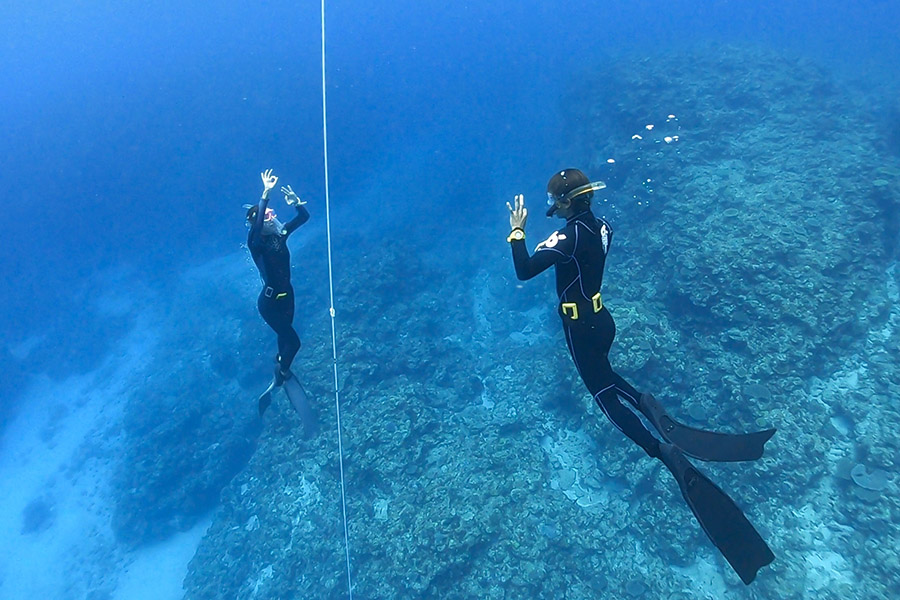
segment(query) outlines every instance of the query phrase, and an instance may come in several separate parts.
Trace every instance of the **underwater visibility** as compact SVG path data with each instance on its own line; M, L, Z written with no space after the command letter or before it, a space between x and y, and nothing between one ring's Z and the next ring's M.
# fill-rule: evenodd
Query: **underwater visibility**
M900 76L900 9L889 3L667 3L546 5L531 1L436 6L404 0L370 5L354 2L183 5L14 3L2 25L3 185L12 223L0 262L4 282L0 449L0 597L99 600L483 599L867 599L900 597Z

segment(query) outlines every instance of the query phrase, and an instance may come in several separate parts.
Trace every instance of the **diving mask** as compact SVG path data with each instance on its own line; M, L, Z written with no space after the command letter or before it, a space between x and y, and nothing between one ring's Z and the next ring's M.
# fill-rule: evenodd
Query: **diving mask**
M550 217L560 208L564 205L569 205L575 198L584 194L600 190L606 188L605 182L601 181L596 181L575 188L561 196L557 196L550 192L547 193L548 200L547 201L548 208L546 216Z

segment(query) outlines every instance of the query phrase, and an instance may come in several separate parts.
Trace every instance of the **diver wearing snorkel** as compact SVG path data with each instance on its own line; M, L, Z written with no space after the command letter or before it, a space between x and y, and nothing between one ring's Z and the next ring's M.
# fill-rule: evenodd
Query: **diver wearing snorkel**
M532 256L526 247L524 230L527 216L523 195L516 195L513 207L508 203L511 231L508 237L518 280L528 280L554 265L559 303L558 307L568 348L580 376L597 404L612 423L651 457L660 459L675 477L686 501L704 530L746 584L752 582L758 570L774 560L774 555L734 501L688 461L684 454L703 460L718 461L756 460L762 455L764 443L774 434L775 429L744 434L728 434L691 428L672 419L650 394L642 394L612 369L608 356L616 331L614 321L600 294L606 260L614 234L609 223L593 214L590 202L594 192L606 187L603 182L591 182L581 170L567 169L554 174L547 186L548 206L547 215L563 218L567 224L537 246ZM637 413L644 414L665 441L661 442L645 427Z
M268 207L270 193L279 179L269 169L260 174L265 188L257 205L247 205L246 224L249 228L247 245L264 284L257 301L259 313L277 335L278 350L273 381L259 399L259 415L263 415L271 402L271 392L273 388L283 386L292 404L305 420L308 407L305 394L290 369L301 343L292 323L295 309L294 292L291 282L291 263L287 240L294 231L309 220L310 216L302 201L289 185L281 188L286 203L296 209L297 215L285 225L280 222L274 210Z

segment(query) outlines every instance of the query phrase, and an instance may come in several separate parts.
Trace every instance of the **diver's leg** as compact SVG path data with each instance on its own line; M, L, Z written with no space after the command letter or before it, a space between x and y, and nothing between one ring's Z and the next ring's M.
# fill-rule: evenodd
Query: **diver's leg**
M283 367L283 356L290 356L291 361L299 348L299 339L291 324L293 313L293 296L289 304L280 299L272 297L267 297L261 292L258 302L259 313L272 330L276 333L278 351L275 357L275 386L282 386L290 362L287 363L287 367Z
M563 327L567 346L580 377L593 395L597 393L611 383L608 356L615 334L615 325L609 312L604 309L589 320L573 322L564 320Z
M271 297L267 297L263 291L258 298L258 311L268 326L275 332L278 337L279 354L276 354L276 362L278 362L278 356L280 353L280 318L276 300ZM281 385L281 381L277 381L279 376L276 373L276 385Z
M636 390L632 385L619 375L613 371L613 377L617 394L629 402L636 410L640 410L640 403L641 393Z
M278 346L279 352L276 360L280 369L282 378L288 376L293 361L301 346L299 337L292 325L294 313L294 296L293 291L289 290L287 295L277 300L277 307L273 327L278 335Z
M278 302L275 298L269 297L264 292L259 295L259 299L255 302L260 315L266 323L278 337L278 352L275 356L275 385L279 386L285 381L281 374L281 349L282 343L281 339L284 328L283 322L284 318L279 309Z
M775 433L775 429L746 433L729 434L689 427L669 416L651 394L641 393L608 366L608 371L602 369L598 373L606 377L610 377L618 396L625 399L634 409L644 415L664 439L673 444L690 456L707 461L751 461L762 457L765 444ZM585 343L578 342L579 353L584 354L590 351L595 352L590 364L599 364L599 354L610 349L615 327L611 317L604 319L608 311L604 309L597 317L598 324L591 329L605 339L586 350L581 348ZM600 385L593 373L583 373L582 378L592 391ZM608 364L608 356L603 354L602 359ZM573 346L570 342L570 351Z
M623 404L619 399L614 385L611 384L594 395L594 400L614 426L644 450L651 457L660 458L660 442L645 427L637 415Z
M266 297L264 293L261 293L257 301L258 311L268 326L278 334L281 319L276 302L273 298Z
M298 335L291 325L280 332L278 338L279 352L278 361L282 371L286 373L290 368L295 357L301 347L301 343Z
M257 304L259 313L270 328L277 332L271 298L266 297L264 291L259 294ZM259 416L262 417L270 405L272 400L272 391L274 387L282 385L284 379L280 380L277 371L276 376L265 391L261 394L258 400L258 406Z
M613 425L639 446L651 457L659 457L659 442L644 426L638 416L623 404L618 397L617 382L625 382L613 372L608 359L608 352L615 334L615 324L610 314L604 309L589 321L578 323L566 323L564 327L568 346L571 354L582 379L597 404Z

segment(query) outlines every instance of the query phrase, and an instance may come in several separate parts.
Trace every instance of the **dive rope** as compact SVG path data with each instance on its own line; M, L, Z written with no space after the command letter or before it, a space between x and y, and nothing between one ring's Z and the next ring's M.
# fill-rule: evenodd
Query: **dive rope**
M325 43L326 38L325 21L325 0L321 0L321 57L323 144L326 221L328 266L331 327L333 356L333 363L335 406L337 422L337 436L339 455L341 499L346 564L348 597L352 600L352 582L348 525L343 461L342 432L339 393L338 362L337 358L333 275L329 183L328 152L327 121Z

